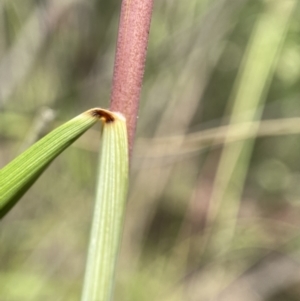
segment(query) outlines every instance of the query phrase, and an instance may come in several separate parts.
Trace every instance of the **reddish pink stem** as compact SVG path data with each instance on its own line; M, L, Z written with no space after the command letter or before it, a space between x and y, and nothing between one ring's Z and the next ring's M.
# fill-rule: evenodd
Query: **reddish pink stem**
M114 70L110 109L113 111L122 113L126 117L127 123L129 150L130 155L132 152L133 144L135 132L138 113L140 95L144 71L148 40L153 4L153 0L123 0L122 2L120 19Z

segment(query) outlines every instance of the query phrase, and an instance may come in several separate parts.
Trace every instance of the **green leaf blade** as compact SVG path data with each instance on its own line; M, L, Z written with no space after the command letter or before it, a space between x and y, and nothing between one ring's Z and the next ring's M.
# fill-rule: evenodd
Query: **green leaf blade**
M53 160L94 124L102 117L102 113L107 111L100 109L91 109L70 120L51 132L33 145L3 168L0 171L0 217L3 217L14 205L42 173Z
M128 184L128 152L126 123L123 118L116 115L115 121L104 125L103 131L103 135L100 163L96 200L88 256L82 297L82 301L99 300L99 301L110 300L114 278L116 260L118 253L126 201Z

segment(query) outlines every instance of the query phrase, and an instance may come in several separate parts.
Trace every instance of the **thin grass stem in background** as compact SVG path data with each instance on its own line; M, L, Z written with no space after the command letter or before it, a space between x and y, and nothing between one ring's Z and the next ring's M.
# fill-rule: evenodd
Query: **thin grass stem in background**
M147 159L156 159L163 158L167 156L171 156L178 157L201 151L210 147L221 146L226 138L226 143L231 143L251 138L270 137L274 137L284 135L295 135L300 133L300 118L296 117L290 118L283 118L249 122L220 126L184 135L162 137L154 139L146 139L140 138L136 144L136 153L138 157L144 157ZM96 151L96 146L92 149L88 145L84 146L84 140L89 137L83 137L74 144L75 147L80 147L91 150ZM145 155L146 149L151 149L151 154ZM91 137L95 135L91 130L90 132Z

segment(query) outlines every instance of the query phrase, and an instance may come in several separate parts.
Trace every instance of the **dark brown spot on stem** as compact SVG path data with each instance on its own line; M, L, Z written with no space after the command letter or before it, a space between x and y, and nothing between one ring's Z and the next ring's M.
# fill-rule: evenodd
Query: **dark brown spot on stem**
M104 121L104 122L109 123L114 121L115 119L114 115L110 112L106 110L102 109L99 109L98 108L90 110L90 114L94 117L105 120Z

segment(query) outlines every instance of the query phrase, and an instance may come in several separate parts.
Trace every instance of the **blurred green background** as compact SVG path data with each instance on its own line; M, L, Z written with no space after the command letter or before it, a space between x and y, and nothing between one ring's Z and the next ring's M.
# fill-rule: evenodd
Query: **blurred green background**
M300 301L300 79L300 8L297 0L156 0L154 6L145 76L141 100L136 142L132 162L130 189L122 246L116 275L115 300L122 301L160 300L219 301ZM58 125L92 107L108 108L120 6L120 0L93 1L73 0L1 0L0 6L0 167L6 164L36 140ZM20 202L0 223L0 301L64 300L79 300L82 284L93 207L100 136L100 126L96 126L59 157L52 164Z

